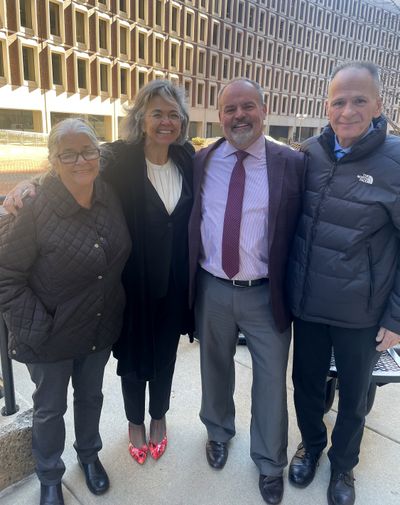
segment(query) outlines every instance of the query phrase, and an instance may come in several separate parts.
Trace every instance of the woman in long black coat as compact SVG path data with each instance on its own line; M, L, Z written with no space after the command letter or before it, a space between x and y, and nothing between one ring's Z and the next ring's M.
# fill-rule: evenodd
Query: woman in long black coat
M179 336L191 332L191 318L187 303L188 281L188 221L192 203L192 167L193 147L185 141L188 123L188 117L180 91L168 81L156 80L144 87L136 98L134 107L129 111L125 125L126 139L107 145L102 176L112 185L120 199L133 243L133 247L123 275L123 281L127 297L122 334L114 349L114 354L118 360L118 373L121 377L125 409L129 424L129 449L133 458L141 464L145 461L149 449L152 456L157 459L164 453L167 443L165 415L168 409ZM147 383L149 387L150 437L147 443L144 423L145 411L145 391Z

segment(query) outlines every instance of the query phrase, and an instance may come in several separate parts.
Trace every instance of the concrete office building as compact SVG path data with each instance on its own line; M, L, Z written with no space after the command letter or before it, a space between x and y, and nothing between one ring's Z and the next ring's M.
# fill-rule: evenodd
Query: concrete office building
M190 107L190 136L209 136L219 135L217 96L221 84L235 77L245 76L255 80L263 86L270 113L265 130L277 138L304 138L318 131L325 124L324 107L328 77L333 67L339 63L351 60L369 60L378 64L382 70L385 111L393 122L400 123L400 7L397 1L336 0L0 0L0 129L21 129L46 133L57 120L71 114L84 115L94 124L101 138L112 140L118 137L118 127L126 106L133 102L138 89L152 79L167 78L185 87Z

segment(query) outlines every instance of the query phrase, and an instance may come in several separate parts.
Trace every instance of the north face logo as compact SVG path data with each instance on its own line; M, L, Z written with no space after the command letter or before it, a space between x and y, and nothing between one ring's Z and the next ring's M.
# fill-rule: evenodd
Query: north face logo
M365 174L359 175L357 175L358 180L361 182L369 184L373 184L373 177L370 175L363 173Z

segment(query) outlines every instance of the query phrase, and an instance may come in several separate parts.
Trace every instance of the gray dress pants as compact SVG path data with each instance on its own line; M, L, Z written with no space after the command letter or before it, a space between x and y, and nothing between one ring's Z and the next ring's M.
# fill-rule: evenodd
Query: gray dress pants
M103 446L99 432L99 422L103 400L102 387L105 366L110 356L110 348L106 349L78 359L72 359L49 363L41 363L27 364L30 375L36 387L32 397L33 401L32 451L35 462L37 475L42 484L51 485L59 483L65 471L65 466L61 457L64 449L65 439L65 425L63 417L67 408L67 392L70 379L72 379L74 403L75 448L81 461L85 463L93 462Z
M251 419L251 443L250 454L262 475L280 476L287 463L288 420L286 390L286 371L291 334L290 329L280 334L276 328L272 317L268 282L252 287L236 287L201 270L198 275L196 310L196 325L200 342L202 389L201 420L206 426L209 440L228 442L235 434L235 407L233 398L235 383L234 358L239 330L245 335L248 348L251 354L253 371Z

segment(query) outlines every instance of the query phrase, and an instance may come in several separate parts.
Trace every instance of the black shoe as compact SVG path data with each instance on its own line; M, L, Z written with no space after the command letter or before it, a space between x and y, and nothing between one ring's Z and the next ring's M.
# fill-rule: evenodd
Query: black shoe
M260 474L259 481L259 486L260 492L265 502L269 504L275 505L280 503L282 499L284 490L283 477L281 476L268 476Z
M347 472L341 472L332 470L327 495L329 505L353 505L355 501L354 474L352 470Z
M47 485L41 484L41 488L40 505L64 505L61 483L54 485Z
M305 449L302 443L298 446L297 450L290 463L288 475L290 483L297 487L304 488L310 484L314 478L316 470L321 453L313 455Z
M219 442L210 440L206 444L206 452L207 460L210 466L216 469L222 469L225 465L228 455L228 450L227 443L223 442Z
M88 488L92 493L96 495L100 495L106 492L109 488L109 479L105 470L98 457L94 462L88 463L82 463L78 456L78 461L80 466L85 474L86 482Z

